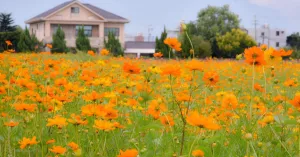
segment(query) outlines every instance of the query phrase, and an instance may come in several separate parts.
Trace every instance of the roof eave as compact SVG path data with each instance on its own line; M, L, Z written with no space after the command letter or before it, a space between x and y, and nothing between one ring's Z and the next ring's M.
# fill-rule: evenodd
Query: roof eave
M129 23L130 21L126 19L123 20L119 19L106 19L106 22L111 22L124 23Z
M29 24L41 21L44 21L46 19L42 18L33 18L35 19L31 19L24 22L27 24Z

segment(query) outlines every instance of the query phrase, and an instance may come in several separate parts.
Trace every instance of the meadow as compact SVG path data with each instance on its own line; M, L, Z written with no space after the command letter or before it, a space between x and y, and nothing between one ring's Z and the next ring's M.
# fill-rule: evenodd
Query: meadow
M254 47L246 50L243 56L239 56L237 60L219 60L215 59L195 60L165 60L158 57L151 59L134 59L96 55L92 53L84 54L21 54L0 53L0 157L47 157L54 156L113 157L223 157L291 157L300 156L300 121L299 117L300 101L299 85L300 63L287 59L281 59L292 52L279 51L272 49Z

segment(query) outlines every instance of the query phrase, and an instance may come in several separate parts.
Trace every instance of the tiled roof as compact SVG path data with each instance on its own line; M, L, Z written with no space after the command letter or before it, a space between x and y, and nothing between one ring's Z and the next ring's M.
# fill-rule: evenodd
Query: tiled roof
M90 4L82 3L81 4L83 5L96 13L104 18L109 21L112 20L114 20L128 22L128 20L127 19L112 13L105 10L99 8ZM59 10L74 2L74 0L72 0L63 3L55 7L40 14L34 17L27 21L38 20L39 20L46 17Z
M133 41L129 41L125 43L125 48L128 49L155 49L155 44L156 46L155 42L145 42Z

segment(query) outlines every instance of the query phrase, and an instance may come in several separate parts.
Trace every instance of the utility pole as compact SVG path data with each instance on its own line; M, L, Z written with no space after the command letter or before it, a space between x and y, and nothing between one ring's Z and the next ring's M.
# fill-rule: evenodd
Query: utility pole
M149 25L148 28L148 43L151 39L151 33L153 30L153 29L152 25Z
M255 41L257 41L257 29L258 21L255 14L254 18L254 22L255 32Z

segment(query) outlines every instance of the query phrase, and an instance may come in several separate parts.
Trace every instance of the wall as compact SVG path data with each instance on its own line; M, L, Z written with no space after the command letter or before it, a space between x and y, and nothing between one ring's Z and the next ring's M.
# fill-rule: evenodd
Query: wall
M43 22L39 22L41 23L36 23L30 24L29 29L29 31L31 35L34 34L35 34L35 35L39 41L42 41L44 39L45 35L45 23Z

